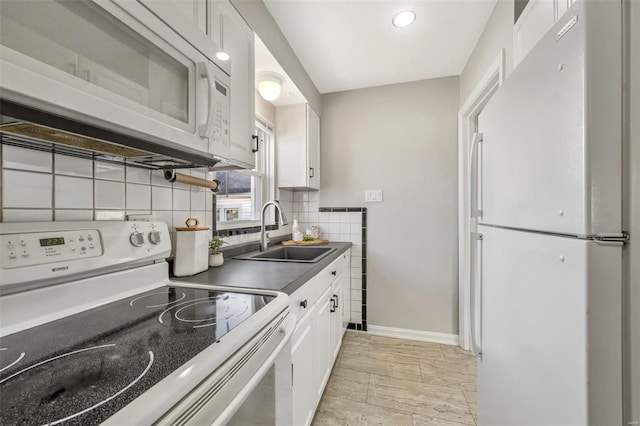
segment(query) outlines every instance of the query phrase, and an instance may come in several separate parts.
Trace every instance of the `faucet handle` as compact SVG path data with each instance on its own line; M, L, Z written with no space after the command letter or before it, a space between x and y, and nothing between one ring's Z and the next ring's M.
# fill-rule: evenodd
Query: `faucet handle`
M270 241L269 233L265 233L265 240L268 244Z

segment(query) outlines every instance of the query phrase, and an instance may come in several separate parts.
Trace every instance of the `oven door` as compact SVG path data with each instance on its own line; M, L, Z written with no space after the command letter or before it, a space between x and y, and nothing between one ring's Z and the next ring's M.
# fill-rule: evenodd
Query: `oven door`
M156 423L160 425L268 425L287 426L292 424L292 408L291 339L295 326L295 318L286 310L274 319L191 393Z
M48 0L29 2L18 0L3 0L0 5L0 71L2 86L2 98L37 109L134 137L174 145L185 150L210 154L216 120L217 88L226 91L230 85L229 77L214 64L213 60L182 37L147 7L136 1L102 0L63 2ZM211 40L211 50L218 48Z

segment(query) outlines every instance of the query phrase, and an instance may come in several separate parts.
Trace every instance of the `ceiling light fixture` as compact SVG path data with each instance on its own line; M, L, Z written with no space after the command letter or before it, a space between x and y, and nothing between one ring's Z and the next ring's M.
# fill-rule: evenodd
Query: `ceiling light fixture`
M216 53L216 58L222 61L227 61L230 59L230 55L227 53L223 51L220 51Z
M405 10L407 11L402 11L395 15L392 22L395 27L401 28L406 27L410 25L415 21L416 15L414 11L410 10Z
M274 72L262 72L257 75L258 83L258 90L260 94L265 100L269 101L273 101L277 99L280 95L282 86L284 82L283 77L278 74Z

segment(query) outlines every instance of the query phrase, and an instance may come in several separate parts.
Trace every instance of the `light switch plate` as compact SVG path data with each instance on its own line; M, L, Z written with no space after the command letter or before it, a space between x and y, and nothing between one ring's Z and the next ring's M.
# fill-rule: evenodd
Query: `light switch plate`
M383 194L382 189L379 189L375 190L365 190L365 202L383 202Z

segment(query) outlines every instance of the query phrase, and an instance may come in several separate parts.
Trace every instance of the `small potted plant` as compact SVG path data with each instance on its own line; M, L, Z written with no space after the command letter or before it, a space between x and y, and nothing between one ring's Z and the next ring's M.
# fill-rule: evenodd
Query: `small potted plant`
M224 261L223 253L220 252L220 249L223 244L226 244L221 236L214 236L209 242L209 258L208 262L210 267L217 267L223 265Z

